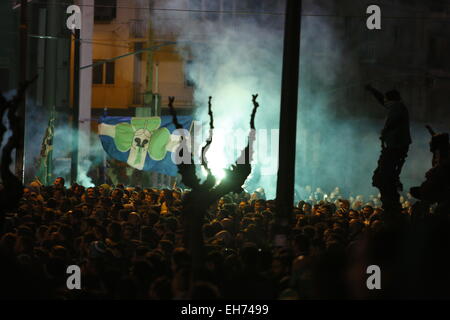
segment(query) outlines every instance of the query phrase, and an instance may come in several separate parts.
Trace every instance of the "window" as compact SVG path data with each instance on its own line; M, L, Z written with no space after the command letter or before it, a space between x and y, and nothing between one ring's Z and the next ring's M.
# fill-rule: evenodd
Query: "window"
M115 63L113 62L107 62L94 66L93 68L92 79L92 83L95 84L114 84L115 80ZM102 60L93 60L94 64L100 62L102 62Z
M93 74L93 81L92 79L93 84L103 84L103 74L104 64L99 64L101 65L96 65L93 67L93 71L92 76ZM93 60L94 64L101 61L98 60Z
M105 80L105 84L114 84L115 70L115 66L114 62L107 62L105 65L106 71Z
M97 22L108 22L116 18L116 11L117 1L115 0L95 0L94 15L94 20Z

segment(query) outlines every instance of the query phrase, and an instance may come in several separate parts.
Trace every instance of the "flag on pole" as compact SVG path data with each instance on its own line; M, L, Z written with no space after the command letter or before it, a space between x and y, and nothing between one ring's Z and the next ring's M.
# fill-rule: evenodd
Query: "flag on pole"
M40 159L39 168L36 176L40 182L44 185L48 185L51 183L52 173L52 152L53 148L54 126L54 113L52 110L49 120L47 128L42 142L40 154Z
M115 159L126 163L130 166L139 170L156 172L172 176L176 176L178 172L178 168L172 160L172 152L175 152L180 143L182 133L173 131L177 130L173 124L171 116L151 117L119 117L105 116L100 118L98 127L100 139L104 149L109 156ZM179 116L178 120L184 129L189 130L192 123L192 116Z

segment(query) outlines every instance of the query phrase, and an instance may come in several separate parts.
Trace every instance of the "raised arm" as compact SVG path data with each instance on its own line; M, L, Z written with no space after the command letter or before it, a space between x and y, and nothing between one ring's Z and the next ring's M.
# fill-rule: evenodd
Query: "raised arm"
M369 84L365 87L369 92L373 93L372 94L382 106L385 106L384 97L384 95L379 91L374 88Z

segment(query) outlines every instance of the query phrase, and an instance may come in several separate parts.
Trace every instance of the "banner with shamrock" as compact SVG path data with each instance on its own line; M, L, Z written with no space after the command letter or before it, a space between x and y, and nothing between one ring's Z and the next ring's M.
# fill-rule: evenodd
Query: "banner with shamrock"
M181 133L175 131L171 116L151 117L118 117L106 116L100 118L98 127L99 131L99 136L104 149L108 155L115 159L126 163L132 167L140 170L157 172L171 176L176 176L178 172L177 166L172 160L171 153L175 151L179 145L180 141ZM189 130L192 122L192 117L188 116L177 116L178 120L185 130Z

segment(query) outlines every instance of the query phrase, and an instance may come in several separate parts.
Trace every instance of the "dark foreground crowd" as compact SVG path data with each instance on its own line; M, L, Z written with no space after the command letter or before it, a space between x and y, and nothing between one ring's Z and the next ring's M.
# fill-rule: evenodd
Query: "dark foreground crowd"
M257 193L225 196L209 210L202 227L206 256L200 279L192 280L192 261L190 253L183 245L182 202L186 192L179 189L146 189L104 185L87 189L76 184L66 190L63 178L57 178L53 186L44 187L34 183L26 188L18 211L7 214L0 241L0 298L83 299L150 299L154 300L205 299L352 299L379 298L450 298L449 227L447 220L429 215L419 222L411 223L409 204L404 206L401 226L393 229L388 226L383 211L373 201L368 204L339 198L339 190L334 192L332 198L301 201L293 209L290 229L284 236L276 232L276 203ZM81 290L68 290L66 283L68 276L66 272L69 264L81 267ZM378 265L381 271L381 290L368 290L367 284L369 265Z

